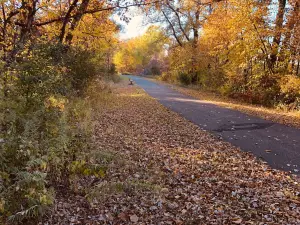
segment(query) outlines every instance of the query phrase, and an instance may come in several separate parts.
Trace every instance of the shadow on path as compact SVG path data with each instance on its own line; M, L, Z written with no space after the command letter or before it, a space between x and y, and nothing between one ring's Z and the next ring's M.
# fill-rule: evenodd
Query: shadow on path
M300 130L252 116L243 113L235 110L220 107L216 105L184 95L161 84L155 83L141 77L131 76L126 76L132 80L142 88L151 96L157 99L160 103L184 117L197 125L202 129L213 133L221 139L229 142L245 151L251 152L268 163L273 168L292 172L296 174L300 174Z

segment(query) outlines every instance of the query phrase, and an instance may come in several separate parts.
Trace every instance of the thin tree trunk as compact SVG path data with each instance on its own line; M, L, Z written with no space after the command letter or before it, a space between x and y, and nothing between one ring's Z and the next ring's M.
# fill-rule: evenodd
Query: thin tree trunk
M60 34L59 38L59 42L62 43L64 39L67 25L70 20L72 11L76 8L78 1L79 0L73 0L73 1L68 10L64 18L63 23Z
M299 7L300 3L298 2L296 2L293 8L293 10L288 20L287 25L287 31L285 35L285 37L283 41L283 46L287 48L290 43L290 41L292 34L292 32L294 28L297 21L299 14Z
M197 72L196 66L197 64L197 53L198 49L199 33L198 28L199 30L199 27L200 11L198 8L197 11L195 13L195 20L193 26L193 34L194 36L192 44L193 49L192 60L192 81L193 83L197 82L198 77Z
M194 37L193 42L194 47L197 47L199 38L199 30L198 32L199 26L199 24L200 12L198 8L195 14L195 20L193 28L193 33Z
M299 2L295 2L295 4L292 11L290 16L289 16L287 24L286 29L285 37L282 43L282 51L280 55L280 61L285 62L285 69L287 70L290 63L292 57L291 56L295 54L294 50L291 45L291 38L295 28L299 14ZM293 54L286 54L287 50L288 51Z
M29 39L30 41L30 37L33 31L34 25L34 21L37 10L37 6L38 0L32 0L30 5L28 2L22 1L22 4L20 8L19 12L15 12L16 13L11 16L18 14L19 13L21 18L19 24L18 24L21 28L20 33L18 37L16 35L14 38L14 46L12 50L7 54L7 60L6 60L8 65L13 61L15 60L16 56L18 53L24 46Z
M270 58L270 62L271 60L272 67L274 67L277 61L277 58L279 46L281 41L283 24L284 19L285 11L287 0L278 0L279 3L278 10L275 23L275 34L273 39L272 48L272 52Z
M75 30L83 16L87 8L90 1L91 0L83 0L83 2L81 4L77 13L74 17L72 22L70 28L66 37L66 43L70 45L71 45L73 37L73 31Z
M177 35L175 29L173 25L164 11L162 9L162 12L164 16L169 24L172 30L173 34L173 35L175 38L178 44L182 47L183 45Z
M178 21L179 27L182 33L185 37L187 40L188 41L190 41L190 39L188 35L185 31L182 25L180 17L176 9L174 9L169 3L167 4L170 9L174 12Z

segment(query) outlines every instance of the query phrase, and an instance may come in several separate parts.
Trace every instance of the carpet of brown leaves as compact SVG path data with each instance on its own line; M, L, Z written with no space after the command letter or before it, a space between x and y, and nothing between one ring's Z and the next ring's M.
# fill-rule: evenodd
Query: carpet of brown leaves
M230 145L215 138L161 105L138 88L133 86L118 85L114 90L115 96L111 101L110 107L102 109L97 118L95 137L96 144L95 159L108 166L104 178L83 178L80 189L85 190L77 193L57 194L55 207L47 220L49 224L198 224L300 224L300 187L296 177L290 176L286 173L272 170L250 154L241 151Z

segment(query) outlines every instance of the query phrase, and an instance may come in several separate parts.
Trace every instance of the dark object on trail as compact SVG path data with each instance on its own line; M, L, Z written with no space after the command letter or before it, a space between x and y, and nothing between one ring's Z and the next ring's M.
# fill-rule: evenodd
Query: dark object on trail
M272 123L243 123L239 124L225 124L218 128L213 131L220 132L227 131L244 130L253 130L264 129L269 127L275 124Z
M132 79L129 78L129 85L133 85L134 84Z

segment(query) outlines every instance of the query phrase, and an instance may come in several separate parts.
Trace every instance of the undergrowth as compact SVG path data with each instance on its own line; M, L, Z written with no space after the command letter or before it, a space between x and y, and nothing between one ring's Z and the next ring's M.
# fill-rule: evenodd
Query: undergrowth
M104 176L105 168L89 160L90 152L93 147L92 143L93 129L93 116L97 106L95 98L99 101L100 94L102 102L109 101L110 89L105 81L112 78L117 81L113 71L106 73L99 74L98 71L103 71L93 59L95 54L79 48L66 48L61 45L39 45L33 49L19 62L8 67L1 67L2 72L5 76L1 83L0 116L1 133L0 140L0 223L33 223L46 213L53 203L56 190L62 187L66 190L74 188L74 180L79 176Z

